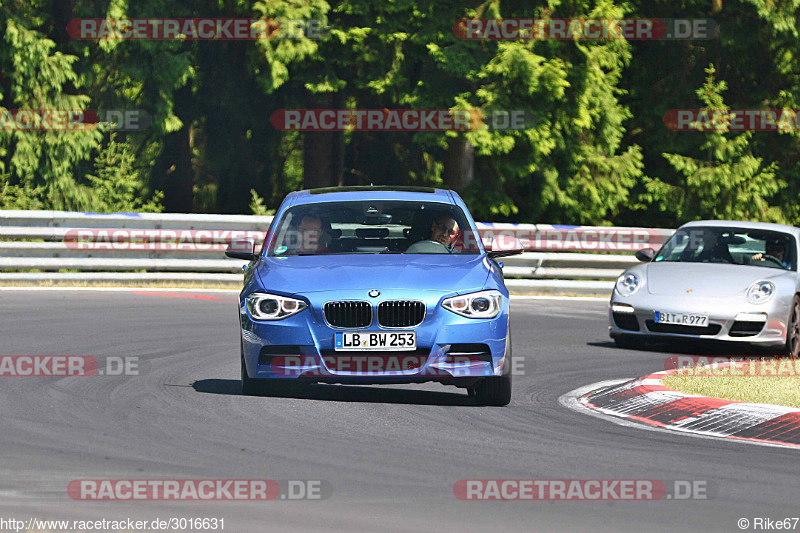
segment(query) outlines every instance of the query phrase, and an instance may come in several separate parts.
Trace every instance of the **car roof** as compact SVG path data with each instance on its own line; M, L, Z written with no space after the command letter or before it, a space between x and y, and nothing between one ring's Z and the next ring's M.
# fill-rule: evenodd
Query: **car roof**
M424 187L384 186L356 186L354 187L334 187L305 190L293 192L288 195L292 205L299 205L319 203L370 200L387 200L444 203L452 205L456 203L453 194L450 190Z
M721 220L701 220L687 223L683 225L679 229L683 228L698 227L730 227L746 229L768 230L782 232L791 234L796 237L800 237L800 228L792 226L774 223L756 222L743 221Z

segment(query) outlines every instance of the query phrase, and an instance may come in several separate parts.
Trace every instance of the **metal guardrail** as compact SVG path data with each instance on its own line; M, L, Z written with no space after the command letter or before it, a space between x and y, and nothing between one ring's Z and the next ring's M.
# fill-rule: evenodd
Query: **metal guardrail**
M189 282L240 286L243 261L226 258L223 249L233 240L249 237L259 242L273 218L268 216L127 213L103 214L55 211L28 211L0 210L0 283L40 283L63 282L104 283L155 282ZM648 247L657 247L673 231L660 229L479 223L478 228L485 242L510 236L518 237L528 251L520 255L502 259L508 286L516 292L530 293L610 294L615 278L626 268L637 263L632 251ZM106 236L107 246L84 247L80 245L81 229L87 234ZM152 246L153 238L162 240L158 246ZM151 246L135 245L149 240Z

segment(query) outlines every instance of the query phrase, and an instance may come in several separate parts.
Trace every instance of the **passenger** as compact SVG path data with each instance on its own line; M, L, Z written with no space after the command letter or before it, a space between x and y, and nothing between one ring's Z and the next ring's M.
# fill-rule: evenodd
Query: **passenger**
M707 230L703 232L702 251L695 257L694 261L700 262L721 263L735 263L726 243L720 242L717 234L713 231Z

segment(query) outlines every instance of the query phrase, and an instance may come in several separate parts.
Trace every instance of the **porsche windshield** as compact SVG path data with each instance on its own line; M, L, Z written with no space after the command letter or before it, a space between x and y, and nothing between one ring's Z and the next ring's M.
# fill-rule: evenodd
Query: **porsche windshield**
M475 234L470 228L465 215L459 207L438 203L387 201L358 201L354 202L322 203L302 205L291 208L284 214L271 238L268 256L339 254L375 254L379 253L414 254L443 254L454 253L474 255L480 253Z
M718 227L691 227L676 231L654 258L654 262L690 262L723 263L764 267L795 271L797 262L796 249L792 235L779 232L753 229Z

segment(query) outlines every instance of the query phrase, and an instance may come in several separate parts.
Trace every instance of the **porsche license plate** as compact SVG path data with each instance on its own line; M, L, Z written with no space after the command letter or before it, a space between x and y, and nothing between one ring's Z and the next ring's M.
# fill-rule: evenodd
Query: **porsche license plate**
M655 311L655 323L682 325L688 326L703 327L708 326L708 314L682 313L670 313Z
M416 349L416 332L412 331L382 332L376 331L361 331L357 332L335 332L335 351L407 351Z

